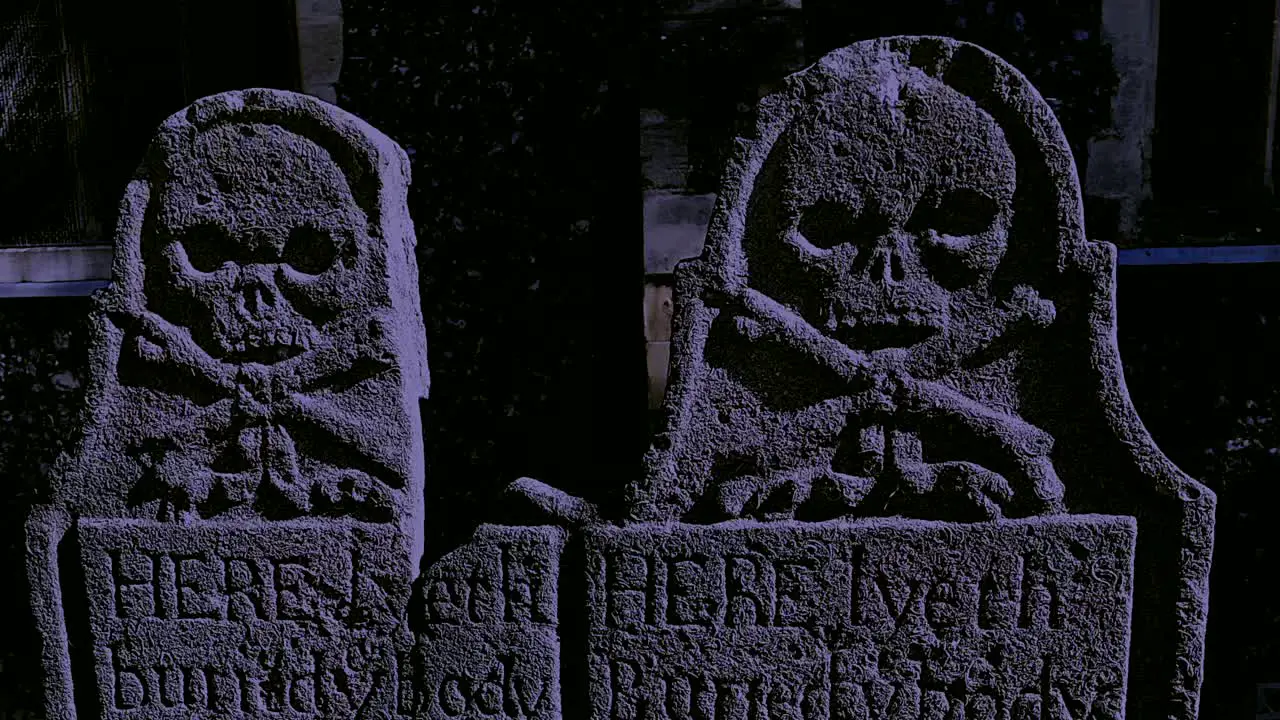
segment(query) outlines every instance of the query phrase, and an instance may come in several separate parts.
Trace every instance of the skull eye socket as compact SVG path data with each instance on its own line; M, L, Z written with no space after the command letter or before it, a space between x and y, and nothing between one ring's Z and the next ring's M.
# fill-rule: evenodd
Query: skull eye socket
M191 227L184 232L178 242L188 262L195 270L205 273L214 272L229 262L233 262L234 245L226 232L221 228L211 223L203 223Z
M292 229L285 245L282 258L284 262L299 272L310 275L320 274L332 266L337 258L338 250L336 242L328 232L309 226L301 226Z
M810 245L822 250L828 250L842 244L855 242L867 229L862 227L861 215L855 208L846 203L822 199L802 211L797 230Z
M932 229L940 235L961 236L977 235L989 231L994 225L1000 210L995 200L978 191L966 188L959 188L945 192L934 203L923 203L917 209L908 225L908 229L920 231Z

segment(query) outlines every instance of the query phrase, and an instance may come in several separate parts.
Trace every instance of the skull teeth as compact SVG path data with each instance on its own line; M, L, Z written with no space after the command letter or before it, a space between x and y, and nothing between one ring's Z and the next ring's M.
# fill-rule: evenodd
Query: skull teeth
M231 344L231 348L236 352L276 348L284 349L295 348L305 351L311 349L312 341L310 333L303 329L277 328L268 328L259 330L252 330L245 334L237 341Z

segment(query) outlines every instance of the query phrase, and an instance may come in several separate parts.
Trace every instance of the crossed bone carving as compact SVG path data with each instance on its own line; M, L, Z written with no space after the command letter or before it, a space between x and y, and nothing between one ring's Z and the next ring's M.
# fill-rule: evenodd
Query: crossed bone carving
M1016 491L1006 476L968 460L926 462L918 429L947 427L960 428L1016 470L1015 479L1030 495L1032 514L1062 513L1064 489L1050 458L1054 438L1015 415L986 406L941 382L913 377L893 363L880 362L821 333L785 306L749 287L719 300L722 312L731 312L736 332L751 342L774 341L811 359L836 375L853 394L853 409L849 417L858 432L855 467L808 466L759 476L732 476L712 489L720 513L733 517L762 513L771 518L790 517L810 500L835 505L841 513L929 515L926 499L962 500L981 519L999 519ZM1052 321L1052 306L1027 286L1015 290L1014 322L1025 320L1044 326Z
M274 365L228 363L214 358L194 342L187 331L148 311L119 315L114 319L127 330L125 354L158 372L148 373L147 384L171 395L185 396L194 382L214 401L207 404L191 403L176 424L166 428L162 434L138 441L137 449L150 463L150 475L135 491L135 500L160 499L160 520L177 520L183 516L219 514L212 502L215 490L221 490L220 502L229 509L250 507L263 489L271 488L288 515L311 512L317 487L336 503L344 500L373 513L389 514L395 504L394 492L404 485L386 451L369 438L369 429L335 402L349 387L393 369L393 357L369 342L329 343ZM314 445L336 450L348 460L358 458L360 467L328 467L309 476L299 468L299 452L293 436L299 432L318 434L322 440ZM201 461L192 454L202 445L212 450L213 462Z
M991 408L940 382L915 378L896 367L887 367L821 333L784 306L758 291L747 289L716 302L722 312L732 312L738 332L751 341L774 341L817 361L856 392L853 416L860 420L859 447L862 463L856 472L816 465L759 476L735 476L713 488L720 511L733 518L754 514L763 499L781 494L790 496L782 508L766 515L770 520L791 517L811 498L835 503L841 514L898 512L908 515L927 514L928 508L909 501L947 497L966 501L980 519L1000 519L1015 490L1003 475L968 460L925 462L920 437L902 425L956 424L1009 460L1034 501L1029 504L1038 515L1065 513L1064 488L1051 462L1052 436L1010 413ZM507 492L511 499L534 508L553 522L573 528L599 521L599 508L535 480L523 478L508 485ZM1043 327L1053 321L1053 306L1029 287L1015 288L1009 325L1024 320Z

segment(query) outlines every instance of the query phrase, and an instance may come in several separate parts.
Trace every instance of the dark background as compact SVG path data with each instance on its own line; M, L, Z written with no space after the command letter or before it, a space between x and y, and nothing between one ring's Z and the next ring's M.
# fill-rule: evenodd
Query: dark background
M414 176L410 202L417 233L433 387L428 409L428 543L439 553L477 523L500 514L495 496L506 482L528 474L590 499L606 499L636 473L646 441L641 329L642 245L639 208L637 107L664 103L695 117L691 185L703 192L714 190L729 138L748 124L757 86L775 75L769 49L790 33L803 32L809 57L857 39L904 32L948 34L984 44L1022 69L1053 104L1077 152L1106 122L1115 80L1108 49L1098 39L1097 2L899 2L883 4L817 2L803 29L723 21L664 38L656 24L665 7L581 1L436 3L347 1L345 58L338 103L382 130L411 152ZM1280 607L1269 580L1277 560L1279 432L1273 419L1280 393L1274 374L1280 311L1280 265L1122 268L1119 280L1120 346L1133 399L1161 447L1187 471L1217 491L1220 498L1203 718L1248 717L1256 683L1280 680ZM103 3L88 5L83 28L97 58L96 144L87 143L101 223L110 228L113 207L154 126L202 94L254 85L289 87L293 76L270 49L286 41L269 2L244 4L242 30L201 35L192 28L217 28L217 18L172 14L177 4L157 0L107 12ZM37 640L28 622L22 526L29 506L45 490L51 461L72 441L85 378L83 327L87 298L0 300L0 474L7 487L0 524L0 577L11 578L0 614L12 621L0 638L0 718L43 718ZM1213 13L1164 10L1173 37L1196 39L1204 53L1182 61L1162 43L1161 60L1212 83L1222 103L1205 109L1190 88L1161 81L1157 154L1169 170L1158 183L1152 225L1198 222L1204 233L1223 234L1270 218L1271 201L1241 180L1247 169L1210 165L1209 183L1195 169L1228 139L1263 121L1250 114L1226 112L1234 98L1260 93L1256 72L1227 73L1258 40L1259 4L1240 3ZM229 37L249 49L237 64L226 61ZM1106 216L1093 213L1090 236L1106 239ZM1254 241L1280 242L1267 224Z

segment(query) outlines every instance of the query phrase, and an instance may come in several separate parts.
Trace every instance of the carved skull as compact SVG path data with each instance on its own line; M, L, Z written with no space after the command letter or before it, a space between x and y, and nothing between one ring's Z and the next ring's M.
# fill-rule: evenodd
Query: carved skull
M213 356L230 362L271 364L310 350L327 322L372 297L385 283L370 282L371 264L358 250L368 246L366 216L356 204L341 169L323 148L311 141L273 125L244 123L217 126L202 133L193 142L194 152L173 157L145 249L147 306L190 330L195 340Z
M749 285L791 308L813 326L850 347L880 355L906 350L922 375L937 374L939 362L967 352L954 344L984 334L975 324L989 323L996 308L988 290L991 278L1004 253L1011 221L1016 177L1014 156L996 122L970 99L914 68L882 67L865 75L863 83L824 95L781 136L758 179L745 240Z

